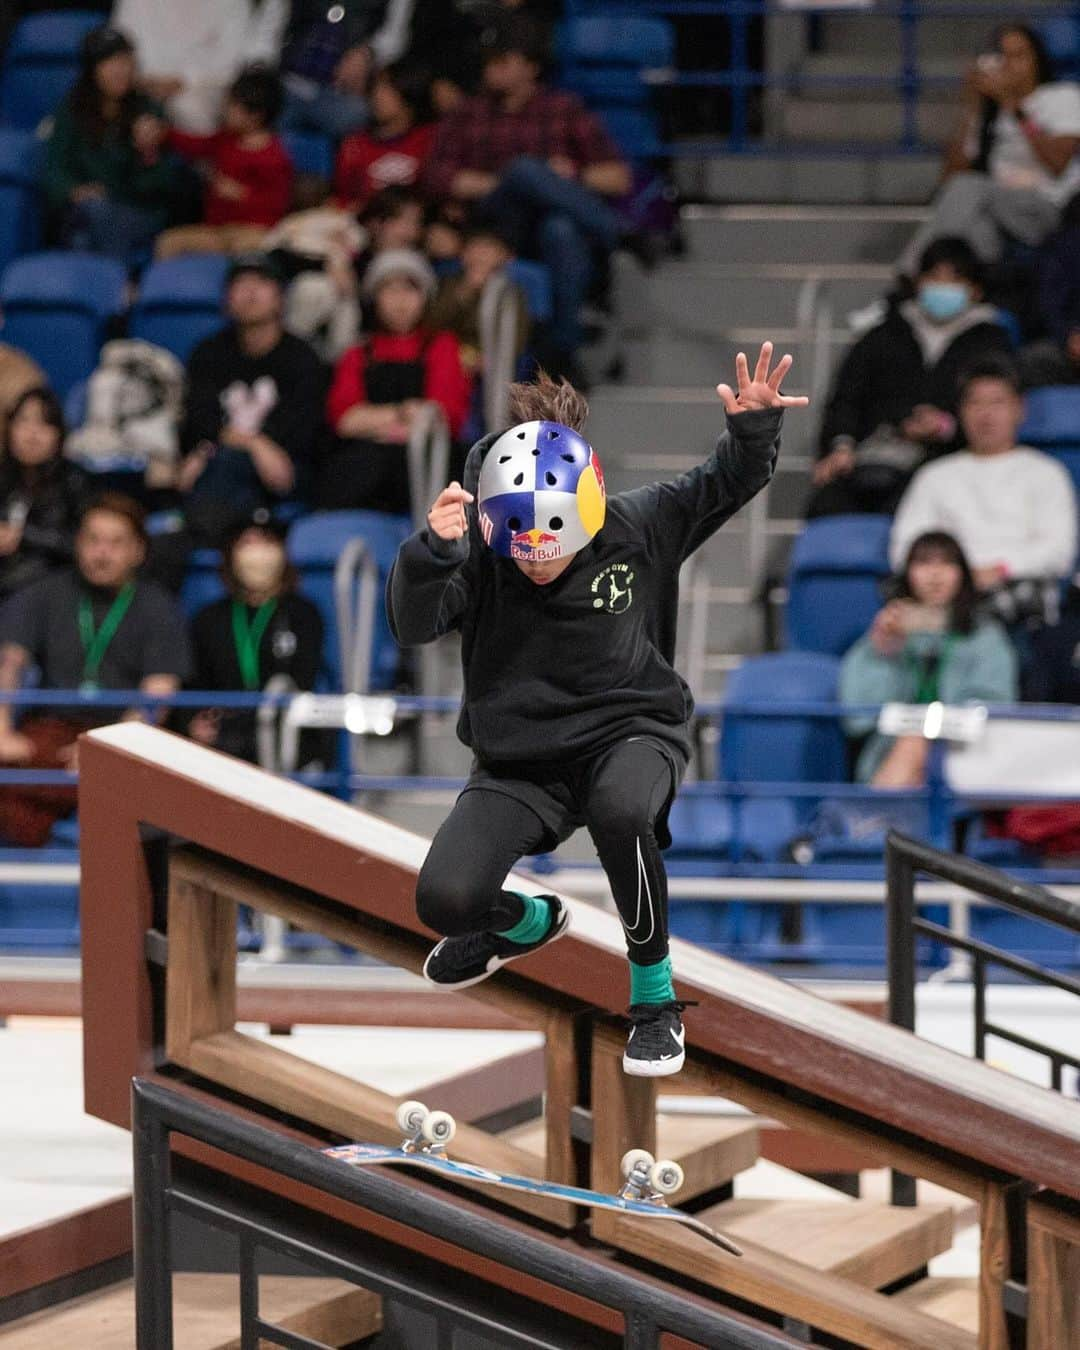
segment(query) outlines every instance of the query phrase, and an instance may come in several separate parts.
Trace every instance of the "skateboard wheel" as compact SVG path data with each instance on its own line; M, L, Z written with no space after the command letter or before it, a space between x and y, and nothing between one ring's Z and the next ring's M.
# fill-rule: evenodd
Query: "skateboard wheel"
M654 1165L655 1159L649 1151L642 1149L631 1149L623 1157L620 1164L622 1175L628 1179L637 1167L648 1169Z
M649 1172L649 1180L653 1189L660 1194L669 1195L678 1191L684 1183L685 1177L684 1170L678 1163L668 1160L661 1160L652 1165Z
M440 1145L444 1145L452 1140L456 1132L456 1122L450 1114L444 1111L433 1111L428 1114L420 1126L422 1136L428 1143Z
M421 1102L413 1100L407 1100L399 1105L396 1112L396 1122L399 1129L408 1134L414 1134L420 1131L424 1121L429 1114L427 1107Z

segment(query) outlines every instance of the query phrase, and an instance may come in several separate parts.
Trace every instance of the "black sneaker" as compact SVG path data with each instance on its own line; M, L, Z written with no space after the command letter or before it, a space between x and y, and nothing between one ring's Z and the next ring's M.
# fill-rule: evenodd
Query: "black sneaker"
M681 1017L685 1004L674 1000L661 1003L632 1005L629 1010L631 1027L623 1060L623 1069L628 1075L651 1077L675 1074L683 1067L685 1060L684 1042L685 1038Z
M569 928L570 912L556 896L547 895L539 897L547 902L551 911L551 924L543 937L530 945L510 941L498 933L489 931L445 938L434 947L423 965L423 976L431 983L443 988L462 988L481 982L509 962L524 956L561 937Z

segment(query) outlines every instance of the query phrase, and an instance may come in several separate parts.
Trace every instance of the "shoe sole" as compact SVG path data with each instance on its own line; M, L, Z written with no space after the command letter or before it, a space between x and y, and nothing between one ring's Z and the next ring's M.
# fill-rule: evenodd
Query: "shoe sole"
M500 968L513 962L533 954L564 936L570 926L570 911L563 906L557 928L547 935L541 943L518 955L491 958L494 963L485 972L465 980L453 983L434 980L427 973L427 961L422 972L423 978L434 987L444 989L463 989L480 983L497 973Z
M677 1073L683 1068L685 1061L685 1050L678 1055L661 1061L644 1061L631 1059L624 1055L622 1063L623 1069L628 1076L645 1077L660 1077L673 1075Z

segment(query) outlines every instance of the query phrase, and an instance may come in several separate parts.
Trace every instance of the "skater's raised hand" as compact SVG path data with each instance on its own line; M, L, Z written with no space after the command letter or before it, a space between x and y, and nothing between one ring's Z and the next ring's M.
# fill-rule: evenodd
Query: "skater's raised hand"
M457 540L465 535L468 527L465 506L474 500L473 495L464 489L459 482L454 481L440 493L427 515L428 524L433 533L445 540Z
M742 351L736 357L737 394L726 382L717 385L717 392L728 414L736 414L747 411L778 407L804 407L809 405L808 396L785 396L780 393L780 384L792 366L792 356L784 355L770 375L769 368L773 352L773 344L767 340L762 345L752 380L746 356Z

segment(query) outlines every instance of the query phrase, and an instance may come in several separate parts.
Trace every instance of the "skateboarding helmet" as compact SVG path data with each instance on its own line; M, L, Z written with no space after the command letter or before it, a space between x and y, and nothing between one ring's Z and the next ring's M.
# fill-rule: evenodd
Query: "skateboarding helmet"
M602 468L594 451L579 433L557 422L534 421L516 425L497 438L488 451L480 473L477 501L481 533L486 543L500 556L523 561L546 562L572 554L589 542L604 524L606 499Z

